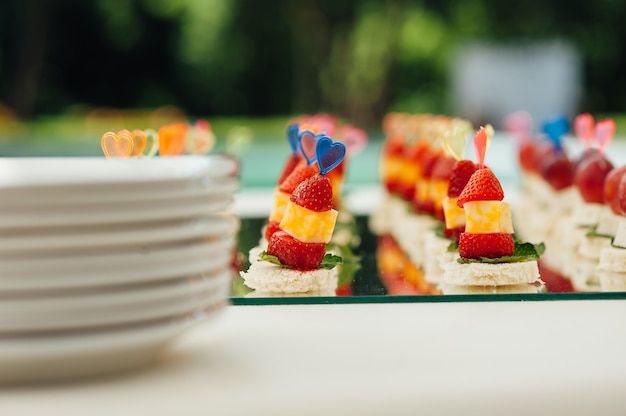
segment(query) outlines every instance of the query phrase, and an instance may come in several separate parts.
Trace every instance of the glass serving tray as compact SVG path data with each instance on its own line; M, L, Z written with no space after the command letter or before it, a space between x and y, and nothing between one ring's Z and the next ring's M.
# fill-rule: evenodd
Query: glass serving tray
M236 305L291 304L329 304L374 303L439 302L498 301L591 300L626 299L626 292L604 292L599 288L576 292L570 280L551 271L540 264L541 279L546 283L537 293L500 293L444 294L433 285L424 280L422 271L411 264L400 248L388 237L375 236L368 228L368 216L355 216L355 223L361 243L352 250L359 260L357 270L350 275L349 284L340 284L335 296L310 296L282 294L274 296L250 294L251 290L244 285L243 280L238 276L234 281L231 293L231 302ZM267 218L242 218L237 246L238 254L237 268L246 271L249 265L247 261L248 251L257 245ZM388 267L381 266L381 256L394 255L393 264L399 266L390 272Z

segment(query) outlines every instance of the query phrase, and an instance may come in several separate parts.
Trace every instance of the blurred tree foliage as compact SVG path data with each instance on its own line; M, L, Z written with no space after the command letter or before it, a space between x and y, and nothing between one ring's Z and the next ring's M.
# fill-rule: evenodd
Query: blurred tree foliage
M416 0L298 0L3 0L0 4L0 101L24 119L44 114L57 114L79 107L153 108L167 104L176 105L193 115L240 115L255 116L330 111L366 125L376 124L384 112L394 110L417 112L445 112L451 51L464 40L527 41L556 38L569 40L579 48L585 63L585 92L581 110L599 112L626 111L626 55L622 54L626 33L626 3L618 0L529 0L522 2L503 2L495 0Z

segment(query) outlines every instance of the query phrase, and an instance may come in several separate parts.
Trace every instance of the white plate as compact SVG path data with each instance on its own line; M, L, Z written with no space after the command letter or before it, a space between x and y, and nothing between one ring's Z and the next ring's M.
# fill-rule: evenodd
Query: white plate
M109 247L129 247L186 240L204 237L212 237L226 235L234 235L239 227L239 219L231 214L209 214L202 217L124 224L88 225L72 227L24 229L16 230L4 230L0 235L0 255L24 253L28 254L52 251L57 254L70 250L78 250Z
M89 328L133 323L175 316L222 302L226 299L233 275L232 270L227 268L220 271L198 275L161 283L120 288L76 293L49 295L0 297L0 333L18 333L66 329Z
M147 200L159 200L175 198L185 198L206 195L226 194L234 192L239 186L239 179L234 177L220 178L212 178L202 177L186 181L166 182L131 183L111 184L82 184L70 187L64 186L41 185L24 188L10 188L1 190L3 196L0 200L0 209L29 206L33 205L49 207L54 206L66 206L76 204L89 204L114 202L118 203Z
M35 381L47 381L107 374L135 368L152 362L174 338L195 323L218 315L224 304L219 304L181 316L175 319L169 319L155 323L125 327L103 331L72 332L43 336L3 337L0 343L0 384Z
M97 185L112 184L142 184L156 182L178 181L206 177L216 178L237 176L239 169L239 162L229 155L205 155L199 156L180 156L130 159L95 157L52 157L30 158L0 158L0 190L33 187L44 185L55 186Z
M233 198L231 193L213 195L204 195L197 197L182 198L154 201L136 201L121 203L111 202L88 205L48 206L32 206L5 208L0 209L0 229L6 229L68 226L94 224L130 223L138 221L151 221L182 218L202 215L207 213L224 211L232 204Z
M167 280L182 276L196 274L222 268L230 264L234 247L235 236L227 236L214 240L201 240L156 246L150 248L90 251L78 252L73 255L60 255L32 256L16 255L0 257L0 293L108 286Z

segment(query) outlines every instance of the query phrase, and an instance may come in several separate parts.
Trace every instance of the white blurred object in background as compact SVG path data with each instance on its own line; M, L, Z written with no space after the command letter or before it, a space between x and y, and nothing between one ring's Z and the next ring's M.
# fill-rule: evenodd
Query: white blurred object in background
M453 114L472 120L476 124L492 123L496 128L500 128L504 116L519 110L527 110L537 122L535 126L541 126L541 121L555 114L562 114L571 119L578 111L582 88L583 62L577 50L569 43L562 41L549 41L529 43L490 43L477 41L465 44L457 49L451 60L451 89L450 104Z

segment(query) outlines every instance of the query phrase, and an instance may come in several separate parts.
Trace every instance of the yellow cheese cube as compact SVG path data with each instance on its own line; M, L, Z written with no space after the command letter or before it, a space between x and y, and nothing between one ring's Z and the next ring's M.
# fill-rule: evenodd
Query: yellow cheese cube
M381 162L381 168L382 176L385 181L389 181L393 182L397 181L399 177L401 177L403 169L404 161L401 157L397 156L388 156L390 157L383 158Z
M478 234L493 233L502 233L513 234L513 230L510 207L508 203L500 201L471 201L464 204L466 220L466 225L465 232Z
M442 207L443 201L447 196L449 181L439 179L441 180L431 180L430 185L430 198L433 202L434 208L435 208L435 212L439 211Z
M465 214L465 210L457 206L458 197L450 198L446 196L443 200L442 203L445 219L445 227L448 229L453 229L459 227L464 226L466 222Z
M281 229L300 241L310 243L328 243L332 237L338 213L335 209L327 211L318 212L307 209L289 201L283 217L279 225Z
M274 205L269 217L269 221L281 222L286 209L287 205L290 201L290 194L288 193L282 192L276 189L274 195Z

